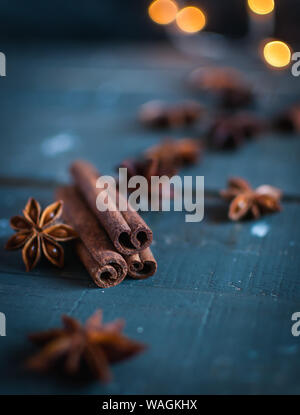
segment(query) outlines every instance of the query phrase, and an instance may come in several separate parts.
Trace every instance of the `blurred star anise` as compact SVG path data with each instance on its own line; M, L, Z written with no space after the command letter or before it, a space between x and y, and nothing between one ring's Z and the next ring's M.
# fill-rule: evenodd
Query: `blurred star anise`
M77 236L74 230L69 226L65 224L53 224L61 216L63 205L63 201L57 201L50 205L41 213L41 209L40 205L34 198L30 198L27 203L23 212L24 216L19 215L11 218L10 223L11 227L17 232L6 243L6 249L11 250L22 248L22 255L27 271L33 269L39 260L42 251L48 260L57 267L62 267L64 262L64 251L58 241L67 241L73 239Z
M169 104L162 101L151 101L142 105L139 115L140 121L146 126L154 128L176 128L191 124L198 120L201 116L203 112L203 108L197 101L187 100L173 104Z
M280 200L282 196L281 190L275 187L268 185L261 185L254 190L247 181L241 178L235 177L228 180L228 188L220 192L221 197L231 202L228 215L231 220L237 221L251 214L256 219L260 217L263 213L280 211L281 209Z
M287 110L283 113L279 115L275 121L275 124L278 129L287 132L292 132L300 133L300 104L293 106Z
M172 174L172 169L176 170L184 166L196 163L200 156L201 155L202 147L200 142L196 140L188 138L184 138L179 140L175 140L167 138L156 146L149 148L145 153L145 158L147 159L156 160L158 165L158 171L162 170L162 174L168 174L168 167Z
M219 149L233 149L242 145L246 139L250 139L259 134L265 129L265 123L253 114L246 112L242 112L234 115L219 116L212 125L208 134L209 144L213 147Z
M219 68L215 67L206 67L194 70L190 76L190 81L193 87L195 88L213 93L220 97L222 106L230 108L236 108L245 106L252 102L253 98L253 92L251 87L244 79L241 73L237 70L230 67Z
M127 173L128 179L136 175L140 175L146 178L149 184L152 176L166 176L171 177L175 175L181 167L196 163L200 156L203 150L202 144L199 141L187 138L179 140L175 140L168 138L157 145L148 149L140 159L134 160L130 159L123 161L120 167L127 168ZM149 185L149 191L151 190Z
M111 379L111 375L109 364L118 361L123 360L143 351L146 347L142 344L132 340L122 334L124 324L123 320L116 320L107 324L103 324L102 319L102 310L97 310L83 325L73 318L68 316L62 316L63 328L54 329L30 335L29 337L32 342L43 347L41 351L29 359L26 366L32 370L41 371L45 371L60 363L65 371L70 375L80 374L84 369L88 369L95 377L102 381L106 382Z

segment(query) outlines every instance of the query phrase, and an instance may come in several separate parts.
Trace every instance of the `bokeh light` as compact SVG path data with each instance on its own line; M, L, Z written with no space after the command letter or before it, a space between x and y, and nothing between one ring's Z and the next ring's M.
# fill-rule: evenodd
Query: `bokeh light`
M201 30L205 27L206 22L206 18L203 12L198 8L193 6L189 6L182 9L178 12L176 18L176 22L179 28L183 31L187 33L195 33Z
M266 62L272 66L277 68L281 68L286 66L290 63L291 59L291 50L289 46L285 43L281 41L271 41L267 43L266 43L263 50L264 60L265 58Z
M255 13L261 15L269 14L270 13L274 10L275 4L274 5L274 0L248 0L248 5L251 10Z
M151 19L155 22L159 24L164 25L168 24L175 20L178 9L176 2L172 0L154 0L150 5L148 9L148 12Z

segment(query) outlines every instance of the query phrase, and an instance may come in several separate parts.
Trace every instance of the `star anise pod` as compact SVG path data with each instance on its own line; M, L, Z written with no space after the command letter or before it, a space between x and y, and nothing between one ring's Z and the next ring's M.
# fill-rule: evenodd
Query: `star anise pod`
M246 180L238 177L233 177L228 180L228 188L220 192L221 197L231 202L228 215L231 220L237 221L251 214L255 219L259 218L262 214L270 212L276 212L281 210L280 200L282 196L281 190L275 187L268 185L261 185L254 190Z
M202 67L196 69L191 73L189 77L189 81L195 88L204 90L213 91L219 91L224 89L233 84L235 85L241 82L241 74L236 70L230 67Z
M165 175L171 177L175 175L181 167L196 163L201 155L203 148L199 141L187 138L179 140L174 140L169 138L164 140L156 146L150 148L144 153L140 159L134 160L131 159L123 161L120 167L127 168L127 173L128 179L136 175L140 175L146 178L149 183L151 182L151 176L161 176Z
M174 140L170 138L166 138L159 144L155 146L148 149L144 154L146 159L157 160L158 164L161 167L157 170L161 170L163 172L161 174L166 174L168 173L163 173L164 170L168 171L167 166L170 166L170 170L176 170L186 165L195 164L199 158L202 148L200 142L194 139L186 138L178 140Z
M170 178L178 173L178 170L182 167L187 165L196 163L203 151L203 147L200 141L187 138L179 140L174 140L169 138L164 140L156 146L150 148L138 159L130 159L123 161L119 167L127 169L127 180L134 176L141 176L145 177L148 183L148 197L150 198L153 192L151 184L151 176L166 176ZM163 189L160 185L159 192L159 197L160 201L167 196L163 194ZM167 197L174 198L174 190L172 186ZM128 192L133 192L136 188L128 188Z
M48 370L54 366L63 365L63 369L70 375L81 374L84 369L88 369L90 373L100 380L106 382L111 379L111 375L109 364L115 362L123 360L143 351L146 346L138 342L132 340L122 334L124 324L124 320L116 320L107 324L103 324L102 319L102 310L97 310L83 325L73 318L68 316L62 316L63 327L29 335L30 340L36 344L42 347L41 351L29 359L26 366L31 370L42 371Z
M283 131L300 133L300 104L298 104L293 106L278 116L276 120L275 119L275 124L277 128Z
M214 93L220 97L221 103L224 107L235 108L241 107L249 104L253 99L253 94L251 86L245 81L241 73L237 70L229 67L217 68L211 67L213 68L201 68L193 71L190 77L190 80L193 86L198 89Z
M233 149L242 145L246 139L250 139L259 134L265 129L265 123L260 119L251 113L243 112L238 114L221 116L216 119L210 129L208 134L209 144L213 147L219 149Z
M172 128L181 127L193 123L199 119L203 112L203 108L197 101L187 100L173 104L169 104L162 101L151 101L143 105L140 110L139 117L140 121L146 126L154 128Z
M73 239L77 236L74 230L69 226L65 224L53 224L61 216L64 202L60 201L55 202L50 205L41 213L41 208L39 203L33 198L29 198L22 215L15 216L10 219L10 225L16 232L7 242L5 247L9 250L13 250L22 248L22 257L26 267L26 271L33 269L41 257L41 250L51 263L58 267L62 267L64 262L64 251L58 241L67 241Z

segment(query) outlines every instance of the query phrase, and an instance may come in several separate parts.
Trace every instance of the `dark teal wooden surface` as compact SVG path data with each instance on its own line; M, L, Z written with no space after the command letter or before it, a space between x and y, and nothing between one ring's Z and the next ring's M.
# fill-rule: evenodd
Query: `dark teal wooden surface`
M184 213L149 213L144 216L154 232L153 251L158 261L159 271L153 278L143 281L126 280L118 287L102 290L95 287L82 266L68 247L65 268L60 271L43 262L32 272L25 273L19 252L9 253L0 249L0 310L7 316L7 337L0 337L0 393L300 393L300 340L291 335L291 314L300 310L299 254L300 238L299 169L300 139L269 134L236 152L228 153L207 153L202 163L185 171L186 174L205 175L205 220L197 225L184 223ZM1 100L0 239L2 247L11 233L8 224L9 217L21 211L29 196L34 196L45 206L53 200L54 183L68 181L68 165L74 158L83 157L93 161L103 173L112 173L120 161L159 141L162 134L143 130L135 121L137 107L149 99L159 98L176 99L192 97L192 93L183 82L186 75L200 63L182 56L169 47L89 47L62 46L43 48L7 49L8 77L0 79ZM53 376L40 376L26 372L22 367L23 360L35 350L26 339L27 333L60 325L60 314L67 313L84 321L96 308L103 308L105 321L123 316L127 322L125 333L149 345L147 352L134 359L113 367L114 381L105 387L96 383L80 384ZM287 195L282 213L264 217L259 221L234 224L226 221L226 209L213 193L225 185L226 177L233 174L245 176L255 185L266 183L281 187ZM251 78L259 85L260 104L255 109L261 113L270 113L293 101L299 93L299 80L288 74L270 74L257 63L243 60L237 66L250 71ZM175 131L174 136L188 135L197 136L200 126L189 130ZM206 104L213 107L212 100Z

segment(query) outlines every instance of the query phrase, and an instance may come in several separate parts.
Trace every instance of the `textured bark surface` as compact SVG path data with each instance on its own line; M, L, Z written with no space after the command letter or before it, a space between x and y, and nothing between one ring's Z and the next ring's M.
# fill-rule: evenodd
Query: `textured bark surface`
M117 250L123 254L128 255L133 254L146 248L152 243L152 232L138 213L131 208L123 198L123 202L127 205L127 210L120 212L117 207L117 203L113 200L105 189L101 190L97 189L96 184L97 180L100 176L95 167L87 162L81 161L75 161L72 165L70 170L76 184L80 189L91 209L109 236ZM101 211L97 208L96 199L100 192L104 192L107 199L107 210ZM119 195L117 192L117 200Z
M128 267L128 275L133 278L138 279L144 279L154 275L157 270L157 263L149 247L148 248L138 253L130 256L125 257Z
M81 240L76 247L78 255L96 284L100 287L106 288L114 286L122 282L127 273L127 267L126 263L120 254L115 249L104 230L103 230L75 187L68 186L57 189L56 194L57 198L64 201L63 217L67 223L74 227Z

